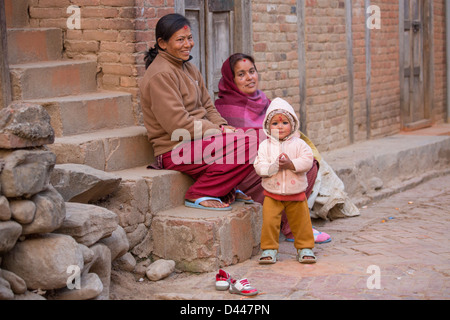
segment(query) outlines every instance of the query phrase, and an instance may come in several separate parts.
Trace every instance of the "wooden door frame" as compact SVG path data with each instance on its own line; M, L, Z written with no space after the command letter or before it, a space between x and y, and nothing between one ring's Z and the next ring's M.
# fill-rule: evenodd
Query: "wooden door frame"
M234 0L234 16L235 20L234 27L234 52L240 52L252 55L253 53L253 38L251 0ZM174 9L176 13L185 14L185 0L175 0L174 4L175 8Z
M423 71L424 111L424 120L413 123L406 123L406 113L410 107L405 105L404 86L405 77L404 70L404 56L405 52L404 29L405 27L404 22L405 18L404 5L404 0L399 0L399 69L400 91L400 121L402 130L414 130L429 126L431 125L432 121L433 99L434 77L434 53L433 22L434 18L433 11L433 1L423 1Z
M3 0L0 0L0 90L0 98L1 100L0 109L5 108L9 105L12 100L12 95L10 74L9 67L8 57L7 38L7 28L5 8L5 4Z
M208 79L206 80L207 88L210 93L211 97L214 99L217 86L215 86L216 77L214 65L215 61L215 44L211 41L214 28L213 25L216 21L212 11L206 11L207 18L206 35L206 51L207 61ZM226 20L229 20L229 27L230 31L229 36L229 41L233 46L232 48L230 44L226 46L232 55L234 49L234 36L235 32L234 21L234 11L229 11L229 16L227 16ZM221 72L220 74L221 66L217 70L217 75L220 80ZM223 12L218 12L216 13L220 14Z
M251 0L234 0L234 9L231 13L233 22L230 24L232 32L230 38L233 42L233 46L231 49L232 53L240 52L253 55L253 36L251 8ZM211 69L212 61L206 58L211 55L212 46L207 40L206 33L202 45L205 45L206 53L201 55L201 65L209 70ZM176 13L185 14L185 0L175 0L174 7ZM213 87L209 80L205 79L208 84L208 89L212 97L214 97ZM205 16L208 15L210 23L212 22L211 13L207 10L205 10ZM211 29L211 26L204 25L206 29Z

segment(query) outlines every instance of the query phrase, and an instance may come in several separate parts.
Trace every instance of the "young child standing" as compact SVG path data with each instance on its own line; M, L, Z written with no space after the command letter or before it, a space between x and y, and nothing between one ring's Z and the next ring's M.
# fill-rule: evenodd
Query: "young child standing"
M299 128L299 121L291 105L281 98L275 98L269 106L262 127L269 138L261 142L254 164L256 173L262 177L262 185L264 189L263 216L263 222L261 238L261 248L263 252L259 260L261 264L275 263L277 258L281 217L281 212L285 210L294 238L294 245L297 250L299 263L316 263L316 258L312 250L314 246L314 238L305 191L307 187L306 173L313 165L313 154L311 148L302 140L296 134Z

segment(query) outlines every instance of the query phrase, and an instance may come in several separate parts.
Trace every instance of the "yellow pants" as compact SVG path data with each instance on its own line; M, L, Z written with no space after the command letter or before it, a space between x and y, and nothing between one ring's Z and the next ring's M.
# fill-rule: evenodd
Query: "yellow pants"
M279 237L282 211L285 210L289 225L294 236L294 247L297 249L303 249L307 248L312 249L314 246L314 238L308 205L307 206L307 201L280 201L266 196L263 203L263 223L261 237L261 250L273 249L278 250L279 244Z

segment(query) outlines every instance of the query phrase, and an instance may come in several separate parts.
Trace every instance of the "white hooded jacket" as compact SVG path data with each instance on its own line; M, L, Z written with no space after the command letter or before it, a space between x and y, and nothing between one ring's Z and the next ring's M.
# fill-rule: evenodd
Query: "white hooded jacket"
M303 140L299 138L297 133L299 129L300 125L299 121L291 105L281 98L276 98L271 103L268 108L263 124L263 128L268 138L262 142L259 147L258 154L254 162L256 173L262 177L262 185L265 190L271 193L282 195L289 195L298 194L304 192L308 185L306 176L306 172L310 170L313 164L313 153L310 147ZM288 112L291 116L294 122L293 129L290 135L281 141L271 135L269 126L270 120L268 117L274 110L280 110L280 112ZM281 153L287 154L294 166L296 170L279 170L278 158Z

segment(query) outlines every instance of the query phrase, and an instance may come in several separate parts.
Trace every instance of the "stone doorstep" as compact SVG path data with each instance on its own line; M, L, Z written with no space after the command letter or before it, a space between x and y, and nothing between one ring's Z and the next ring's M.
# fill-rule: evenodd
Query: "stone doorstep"
M260 238L262 223L262 206L258 204L251 205L240 203L234 203L232 211L218 211L197 209L181 206L160 212L154 216L152 221L153 253L154 258L172 260L176 261L176 268L182 271L195 272L209 272L216 271L220 268L244 261L259 253Z
M146 130L142 125L109 130L105 130L65 137L56 138L54 144L46 146L57 155L57 164L69 163L82 164L88 165L96 169L108 172L117 171L135 167L147 165L153 161L153 152L148 141Z
M97 130L111 129L135 125L134 121L132 101L132 97L129 93L109 91L97 91L99 92L69 96L27 100L24 102L35 103L43 106L49 114L51 118L51 124L54 129L56 137L68 136L85 133Z
M94 61L70 60L59 60L55 61L47 61L22 64L10 65L11 81L13 89L13 100L40 99L38 98L56 97L93 92L97 91L96 75L97 63Z
M23 28L13 28L7 30L8 52L8 62L12 65L32 62L56 60L60 60L62 57L63 46L62 41L62 30L57 28L35 28L31 29Z

